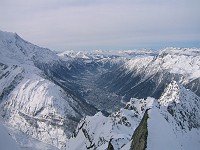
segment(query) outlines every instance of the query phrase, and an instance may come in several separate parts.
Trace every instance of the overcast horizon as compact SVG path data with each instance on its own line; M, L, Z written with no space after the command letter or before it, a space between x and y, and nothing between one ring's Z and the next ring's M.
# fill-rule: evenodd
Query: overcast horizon
M149 1L143 0L58 0L1 0L0 11L0 30L11 32L15 32L24 39L39 46L48 48L55 51L74 50L90 50L103 49L101 50L138 49L144 48L151 49L161 49L165 47L200 47L200 0L175 0L153 0Z

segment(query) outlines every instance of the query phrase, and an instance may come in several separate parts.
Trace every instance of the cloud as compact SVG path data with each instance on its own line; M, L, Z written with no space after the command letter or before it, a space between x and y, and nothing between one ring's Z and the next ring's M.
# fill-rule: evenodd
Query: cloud
M72 49L101 49L106 48L110 49L144 47L152 46L150 48L158 47L158 45L163 45L163 43L170 43L200 42L200 13L199 6L200 2L197 0L186 1L188 0L170 0L166 1L162 0L152 0L150 1L142 0L62 0L57 1L53 0L2 0L2 3L0 7L0 18L1 22L0 26L1 30L4 30L16 32L27 40L39 45L57 50Z

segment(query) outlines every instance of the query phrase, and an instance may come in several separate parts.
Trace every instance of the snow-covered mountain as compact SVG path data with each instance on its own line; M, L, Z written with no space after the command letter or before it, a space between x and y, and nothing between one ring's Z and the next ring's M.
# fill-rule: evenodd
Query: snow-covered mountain
M199 138L200 130L200 123L199 121L200 113L199 109L200 105L200 98L192 92L186 89L181 85L174 81L167 86L167 87L159 100L153 98L141 99L131 99L131 101L127 103L125 107L113 113L107 117L103 116L100 112L92 117L87 117L81 120L75 132L73 137L68 141L67 145L67 149L80 149L84 150L89 149L95 149L104 150L108 148L128 150L129 149L147 149L151 150L162 149L192 149L197 150L200 145Z
M135 59L128 61L125 65L126 68L131 71L132 70L136 69L138 72L143 71L145 67L145 77L147 78L153 74L157 72L162 72L166 70L170 73L175 74L180 74L184 76L185 80L192 80L200 77L200 72L199 68L200 60L200 49L193 48L189 49L171 48L167 48L165 49L160 51L160 52L157 56L153 57L145 57L142 59Z
M161 50L158 55L152 56L147 56L135 57L128 61L126 61L124 65L114 71L106 73L102 75L99 82L100 86L106 87L109 91L114 92L125 97L126 100L128 100L132 97L143 98L150 96L157 98L159 98L161 94L164 90L167 85L173 80L177 81L181 83L186 87L192 90L198 95L200 95L200 91L199 87L200 83L200 49L194 48L188 49L190 48L181 48L183 49L175 48L166 48L168 49Z
M103 50L85 51L78 51L70 50L59 53L57 54L60 56L67 59L68 58L73 58L90 59L96 59L98 60L106 58L117 58L119 57L130 58L138 56L154 56L158 54L158 52L154 50L140 49L142 50Z
M71 150L76 149L139 149L160 149L161 145L165 145L165 149L196 149L200 146L198 141L199 137L200 118L199 111L200 106L199 102L200 88L200 49L194 48L169 48L159 51L146 50L108 51L97 50L90 52L85 51L81 52L73 51L68 51L56 54L48 49L39 47L24 40L15 33L4 32L0 31L0 113L3 118L0 121L0 129L5 129L6 141L11 142L16 148L29 149L67 149ZM13 137L14 141L9 139ZM165 138L161 138L163 134Z
M55 53L47 49L41 48L23 40L17 34L4 32L0 31L0 36L0 80L1 86L0 88L1 114L8 125L46 143L54 145L60 148L61 147L65 146L67 139L70 137L78 122L83 116L94 114L96 110L94 107L79 99L76 94L73 94L72 83L70 87L66 84L61 85L56 82L56 76L53 69L56 66L62 67L62 65L66 65ZM65 67L60 75L64 78L68 77L71 80L71 76L67 71L67 67Z
M162 146L163 149L192 149L196 150L199 149L200 140L200 113L199 109L200 105L200 98L195 94L189 90L185 89L182 85L174 81L171 82L165 90L161 97L158 101L158 106L150 110L148 123L149 125L149 129L147 141L147 145L148 149L154 149L157 147Z
M66 140L70 137L71 132L76 124L76 120L70 119L68 117L75 118L81 118L82 116L76 112L73 108L77 105L73 98L66 94L61 88L50 82L40 77L35 76L30 79L23 79L16 87L7 97L5 102L3 103L2 110L2 114L5 119L7 119L7 122L15 128L34 137L43 141L60 147L65 145Z

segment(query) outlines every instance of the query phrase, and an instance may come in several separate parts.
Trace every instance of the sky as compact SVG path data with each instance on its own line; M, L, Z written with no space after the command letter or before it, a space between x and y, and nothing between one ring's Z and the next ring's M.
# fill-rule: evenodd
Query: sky
M160 49L166 47L200 47L200 0L0 0L0 30L4 31L15 32L24 39L39 46L48 48L55 51L74 50L94 50L99 49L106 50L139 49L143 48L152 49Z

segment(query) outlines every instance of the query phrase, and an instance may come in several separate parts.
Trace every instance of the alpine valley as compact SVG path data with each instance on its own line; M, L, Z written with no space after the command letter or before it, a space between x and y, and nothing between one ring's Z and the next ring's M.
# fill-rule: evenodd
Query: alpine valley
M94 150L177 150L198 150L200 146L200 49L196 48L166 48L159 51L143 49L141 50L120 50L106 51L102 50L86 51L79 52L71 50L60 53L52 51L48 49L39 47L24 40L18 35L14 33L0 31L0 145L0 149L25 150Z

